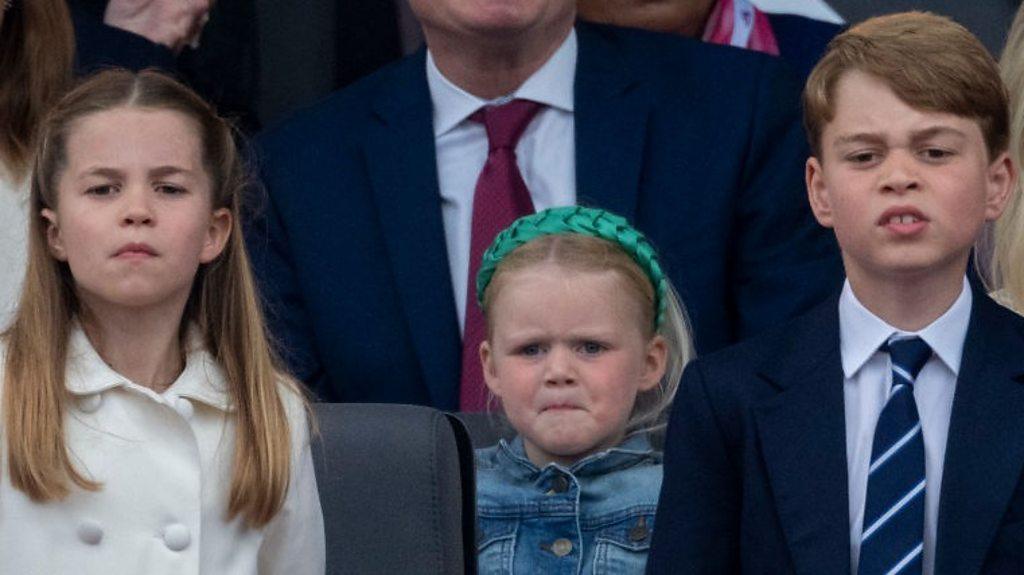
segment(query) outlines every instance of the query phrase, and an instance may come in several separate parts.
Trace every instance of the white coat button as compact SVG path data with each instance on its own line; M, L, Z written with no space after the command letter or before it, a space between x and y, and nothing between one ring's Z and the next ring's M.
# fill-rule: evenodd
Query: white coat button
M96 521L90 520L84 520L79 525L77 529L77 535L82 542L91 545L98 545L101 541L103 537L103 529Z
M187 420L191 418L194 412L194 409L191 401L183 397L177 397L174 402L174 407L181 417Z
M190 543L190 533L187 527L181 524L169 524L164 530L163 537L166 547L173 551L181 551L188 547Z
M99 409L103 401L102 394L97 393L78 397L77 403L79 410L85 413L94 413Z

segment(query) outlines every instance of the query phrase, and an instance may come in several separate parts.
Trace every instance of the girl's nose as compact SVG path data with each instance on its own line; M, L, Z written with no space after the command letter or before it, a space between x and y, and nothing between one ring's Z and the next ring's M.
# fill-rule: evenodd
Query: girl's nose
M547 360L545 366L545 380L548 385L570 385L575 383L576 379L572 351L562 346L557 345L552 347L547 356Z
M149 203L149 199L146 192L125 190L123 197L124 204L121 221L122 225L152 225L154 221L152 209Z

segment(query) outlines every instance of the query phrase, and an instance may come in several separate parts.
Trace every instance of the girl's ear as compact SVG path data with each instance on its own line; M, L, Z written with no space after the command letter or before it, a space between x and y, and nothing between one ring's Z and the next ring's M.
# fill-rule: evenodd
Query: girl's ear
M668 346L667 342L663 336L659 334L653 337L647 345L644 366L644 372L641 377L638 391L647 391L657 386L660 382L667 368Z
M480 346L480 357L484 379L487 386L491 393L500 399L501 391L500 379L497 375L494 360L493 352L488 341L484 340Z
M199 257L201 263L209 263L218 257L224 249L229 237L233 224L233 217L231 211L227 208L219 208L212 213L206 239Z
M60 261L67 261L67 256L56 214L54 211L48 208L43 208L40 214L42 218L46 220L46 237L49 250L52 256Z

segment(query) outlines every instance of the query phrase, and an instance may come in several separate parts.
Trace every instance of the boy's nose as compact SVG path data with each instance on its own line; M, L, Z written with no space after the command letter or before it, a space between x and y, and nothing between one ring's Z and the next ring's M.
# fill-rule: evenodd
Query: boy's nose
M881 184L882 192L899 193L915 190L919 187L919 183L914 163L915 159L908 153L897 153L892 154L886 161L886 170L883 174Z

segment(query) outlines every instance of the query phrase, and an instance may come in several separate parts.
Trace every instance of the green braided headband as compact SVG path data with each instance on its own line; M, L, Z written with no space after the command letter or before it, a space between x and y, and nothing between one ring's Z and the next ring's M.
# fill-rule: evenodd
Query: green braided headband
M647 275L655 289L655 328L659 327L664 320L667 304L666 292L667 283L655 251L643 234L628 224L625 218L600 209L573 206L550 209L519 218L498 234L483 256L476 280L477 301L482 305L484 293L492 278L498 265L503 258L518 247L542 236L574 233L603 239L618 245L626 251Z

